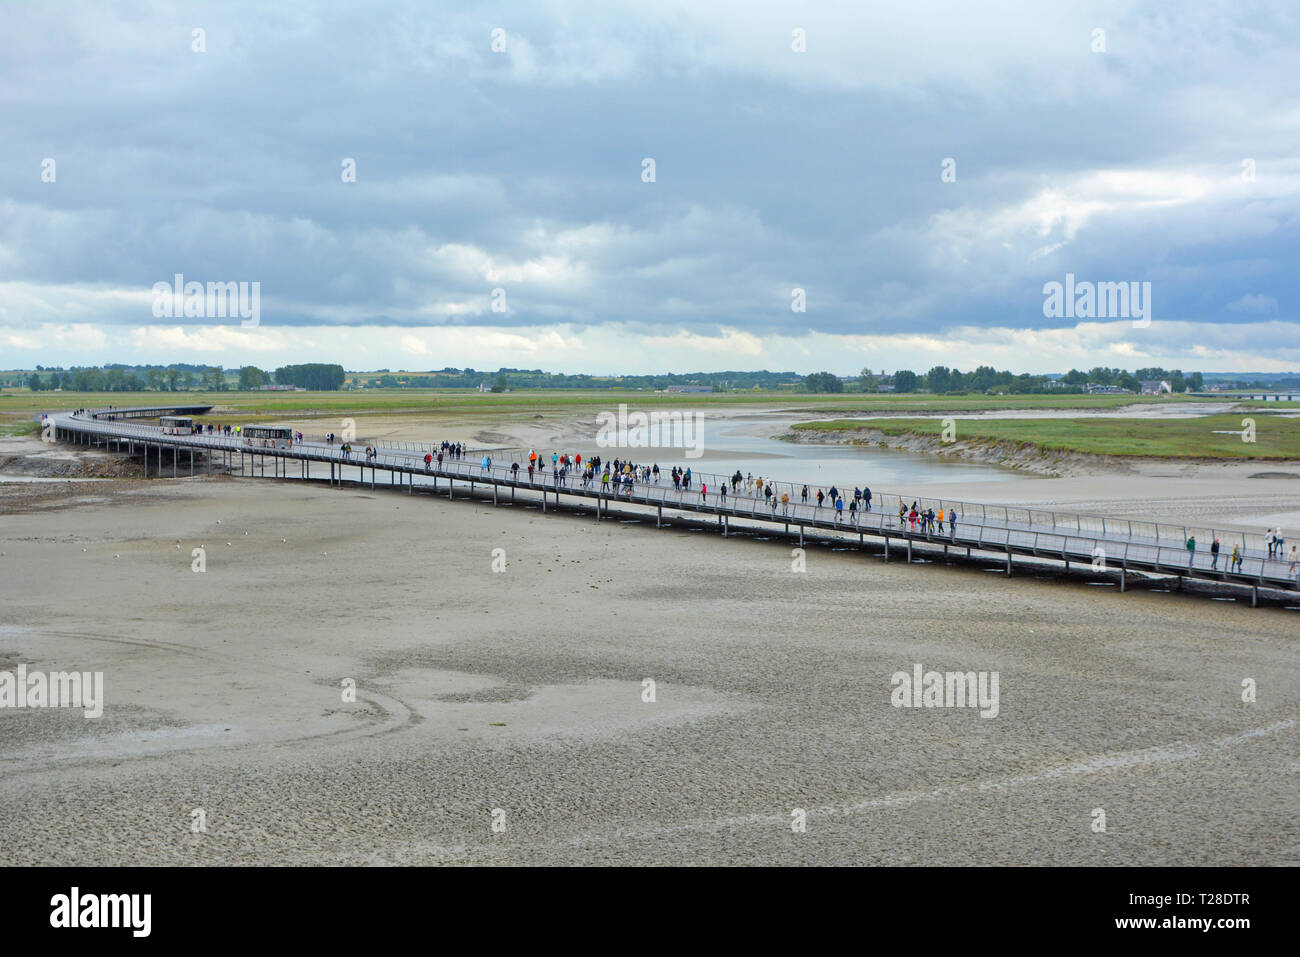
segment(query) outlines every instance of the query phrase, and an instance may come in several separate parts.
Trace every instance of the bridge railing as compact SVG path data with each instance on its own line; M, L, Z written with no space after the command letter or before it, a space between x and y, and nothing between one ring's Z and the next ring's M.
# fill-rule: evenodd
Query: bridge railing
M692 471L692 486L675 488L667 471L662 469L658 482L636 479L629 495L622 489L607 489L611 497L652 504L690 507L700 504L731 515L836 523L847 529L916 531L908 517L898 524L897 508L886 503L902 501L909 513L913 500L919 510L943 511L948 529L955 505L960 529L978 529L978 541L993 545L1032 548L1117 563L1128 557L1174 569L1180 566L1218 572L1231 562L1231 546L1223 546L1216 562L1207 549L1214 536L1231 543L1241 542L1241 573L1285 580L1290 578L1286 555L1268 559L1264 548L1251 548L1252 536L1200 528L1058 512L1046 509L1009 507L941 498L899 496L896 492L873 490L873 510L845 508L837 523L832 504L815 505L815 490L831 487L808 485L810 502L803 502L801 483L763 482L775 490L770 500L745 482L732 491L729 476ZM163 435L158 427L77 417L75 424L82 431L173 445L258 454L285 454L356 466L365 465L465 479L484 478L528 484L522 452L508 452L503 462L495 456L485 471L476 452L424 468L423 455L438 450L431 443L369 443L377 449L377 457L367 461L361 448L345 456L338 445L306 440L287 450L264 447L240 436L201 432L188 436ZM535 487L574 489L583 486L580 473L572 469L559 480L547 462L531 483ZM1195 554L1184 548L1189 534L1198 537ZM598 475L590 485L592 491L603 488ZM705 484L709 487L707 501L700 495ZM720 493L724 482L729 489L725 499ZM521 462L517 477L510 465ZM943 532L934 531L935 540L943 540Z
M948 515L955 504L960 519L972 522L977 514L981 524L995 523L1007 527L1033 529L1073 530L1080 534L1089 534L1099 539L1111 539L1122 535L1125 539L1184 547L1189 537L1196 536L1198 550L1207 550L1216 537L1220 539L1222 555L1229 556L1234 544L1240 546L1243 553L1267 554L1263 536L1238 530L1224 530L1201 526L1179 525L1051 510L1037 507L1018 508L953 499L901 494L889 490L873 489L873 512L883 507L894 512L900 499L909 509L914 501L919 511L933 508ZM778 500L784 493L794 502L802 502L803 484L764 479L764 485L771 485ZM713 493L724 481L730 483L731 477L692 469L692 488L697 490L705 483ZM826 493L833 484L807 485L810 500L814 500L819 489ZM742 480L739 494L749 496L756 495L747 475ZM667 469L661 469L659 482L671 484ZM522 461L523 452L509 453L514 461ZM550 456L540 457L550 469ZM842 498L846 489L839 487ZM849 497L853 487L848 485Z

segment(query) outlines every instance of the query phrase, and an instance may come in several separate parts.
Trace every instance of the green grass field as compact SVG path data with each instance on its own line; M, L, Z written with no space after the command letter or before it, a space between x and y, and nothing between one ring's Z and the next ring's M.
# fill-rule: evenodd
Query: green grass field
M956 439L963 441L974 439L1009 442L1050 451L1066 451L1121 456L1282 460L1300 459L1300 419L1255 413L1251 416L1255 423L1255 442L1242 441L1243 414L1214 415L1195 418L1103 418L959 420L955 421ZM944 427L941 419L888 418L869 420L832 420L796 425L797 430L829 431L878 429L888 435L941 435Z
M229 411L209 417L215 421L232 423L259 418L355 415L416 415L434 418L465 416L517 419L543 414L571 414L613 409L623 402L634 408L678 407L704 410L750 406L832 414L873 412L928 413L1047 409L1111 410L1134 404L1223 401L1128 395L973 395L939 396L926 394L828 395L769 392L672 395L632 390L530 390L495 394L464 390L367 389L362 391L306 392L50 393L18 389L0 393L0 436L34 432L33 413L82 407L184 404L210 404ZM1189 419L1121 419L1107 418L958 420L958 437L1009 441L1045 449L1115 455L1265 459L1300 459L1300 418L1283 418L1250 410L1257 424L1256 443L1244 443L1238 435L1215 435L1215 431L1241 430L1242 413ZM823 430L881 429L888 434L940 434L942 420L898 417L870 421L833 419L795 426L800 429ZM1280 411L1274 402L1268 412Z
M24 435L34 435L40 432L40 423L34 421L12 420L2 420L0 424L0 437Z
M923 394L838 395L765 392L672 395L633 390L595 390L581 391L531 390L496 394L462 390L371 389L348 392L164 392L102 393L40 392L16 389L0 393L0 419L29 418L33 413L82 407L135 406L208 403L230 409L232 415L323 414L498 414L506 416L552 412L565 413L611 409L624 402L633 407L686 407L702 409L753 405L825 412L930 412L1029 409L1111 409L1137 403L1168 401L1149 396L1025 395L973 395L939 396Z

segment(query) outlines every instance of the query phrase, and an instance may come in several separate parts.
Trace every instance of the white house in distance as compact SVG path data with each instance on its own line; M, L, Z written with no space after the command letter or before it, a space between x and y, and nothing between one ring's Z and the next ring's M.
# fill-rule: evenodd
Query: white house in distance
M1170 383L1166 380L1142 380L1140 384L1141 386L1141 394L1146 395L1172 394L1172 388Z

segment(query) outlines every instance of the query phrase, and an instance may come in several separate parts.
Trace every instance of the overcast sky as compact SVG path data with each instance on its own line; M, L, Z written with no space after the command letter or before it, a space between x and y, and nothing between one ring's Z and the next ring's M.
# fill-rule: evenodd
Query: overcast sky
M1300 6L1287 2L770 3L742 0L462 3L51 3L0 5L0 367L175 361L229 365L336 360L350 369L509 366L596 374L755 368L834 372L985 364L1035 373L1096 365L1247 371L1300 370ZM187 282L260 282L259 325L221 317L157 318L153 286L181 274ZM1044 283L1075 281L1151 283L1151 319L1045 317Z

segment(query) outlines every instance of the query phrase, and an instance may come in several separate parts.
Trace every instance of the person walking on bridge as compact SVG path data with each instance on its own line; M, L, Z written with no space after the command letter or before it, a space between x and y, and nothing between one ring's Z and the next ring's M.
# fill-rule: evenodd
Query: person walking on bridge
M1217 570L1217 563L1220 552L1220 539L1216 536L1213 541L1210 550L1212 557L1211 568Z
M1188 564L1189 568L1193 566L1196 547L1195 535L1190 535L1186 542L1186 547L1188 552L1189 558Z
M1230 557L1230 571L1237 572L1241 570L1242 566L1242 557L1239 545L1235 544Z
M1269 528L1265 537L1265 541L1268 552L1268 556L1271 560L1274 557L1276 537L1272 528Z
M424 461L426 472L430 471L433 457L431 452L426 452L424 457Z
M945 517L943 509L941 505L936 516L938 533L942 536L944 529L944 521Z

